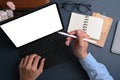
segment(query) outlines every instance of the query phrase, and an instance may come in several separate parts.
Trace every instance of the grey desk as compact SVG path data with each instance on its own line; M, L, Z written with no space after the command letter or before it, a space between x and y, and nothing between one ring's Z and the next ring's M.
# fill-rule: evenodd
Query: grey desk
M92 4L92 10L103 13L105 12L107 16L113 17L114 21L109 34L105 45L104 48L102 48L95 46L91 44L89 46L89 50L98 61L106 65L106 66L110 73L113 77L115 80L119 80L120 78L120 65L119 63L120 59L120 55L117 55L110 52L110 50L112 42L113 39L116 26L117 23L120 18L120 4L119 6L120 0L74 0L74 2L83 2L87 3ZM19 59L20 61L19 56L16 49L10 41L5 37L1 31L0 32L0 80L16 80L19 78L18 69ZM86 75L82 75L85 74L83 70L79 67L81 67L78 62L70 61L63 63L55 66L49 69L44 71L43 74L38 78L41 80L86 80L84 79L88 76ZM61 13L62 15L62 19L64 23L65 29L67 29L68 21L69 23L70 12L66 12L66 11L60 8ZM71 1L69 0L53 0L51 1L55 1L59 3L59 6L61 6L61 3L64 1Z

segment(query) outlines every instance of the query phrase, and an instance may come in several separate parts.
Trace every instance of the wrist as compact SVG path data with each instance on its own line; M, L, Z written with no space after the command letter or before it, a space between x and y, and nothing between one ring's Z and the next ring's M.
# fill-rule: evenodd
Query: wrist
M83 53L82 54L80 59L84 59L88 54L87 55L87 51Z
M78 58L80 59L84 59L88 54L86 50L84 51L82 51L78 54L80 54Z

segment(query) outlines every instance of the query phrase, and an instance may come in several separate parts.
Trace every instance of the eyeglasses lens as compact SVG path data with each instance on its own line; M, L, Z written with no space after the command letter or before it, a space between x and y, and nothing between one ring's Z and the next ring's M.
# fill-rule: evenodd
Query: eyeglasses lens
M84 13L88 12L88 7L84 5L79 5L79 8L78 8L80 12Z
M74 2L67 2L69 3L64 3L64 8L68 11L72 11L75 7L76 6L72 3Z

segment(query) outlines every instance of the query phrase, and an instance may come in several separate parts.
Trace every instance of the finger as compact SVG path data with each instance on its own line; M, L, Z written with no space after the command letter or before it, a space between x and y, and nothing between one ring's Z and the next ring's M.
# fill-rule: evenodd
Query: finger
M84 32L82 30L78 30L77 29L76 34L78 38L79 43L82 44L83 44L84 40L83 41Z
M22 58L19 65L19 68L21 68L23 64L24 58Z
M69 32L70 35L71 33L71 35L76 33L76 30L74 31Z
M74 39L70 37L67 37L66 42L65 41L66 46L69 46L71 41ZM77 31L73 31L69 32L70 35L74 35L76 32Z
M84 34L85 33L81 30L77 30L76 33L76 34L79 39L82 38L83 38Z
M29 56L28 55L24 58L23 67L25 67L26 66L28 62Z
M85 33L84 34L84 38L90 39L89 38L91 37Z
M72 38L71 37L67 37L66 42L65 41L66 46L69 46L71 41L72 41Z
M45 59L44 57L41 61L41 62L38 69L39 72L42 73L44 66Z
M35 59L33 63L33 67L36 68L37 68L38 64L39 61L41 57L40 56L36 56L38 57L35 57Z
M33 60L37 55L38 54L32 54L34 55L30 55L27 66L32 66Z

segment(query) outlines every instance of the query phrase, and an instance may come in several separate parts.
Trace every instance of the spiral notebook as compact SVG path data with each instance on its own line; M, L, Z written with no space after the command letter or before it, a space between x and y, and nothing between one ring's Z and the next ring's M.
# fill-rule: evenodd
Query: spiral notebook
M101 33L103 24L103 19L91 16L80 14L72 12L69 24L68 28L68 32L69 32L80 29L84 31L85 33L89 35L91 39L99 40L100 38Z

